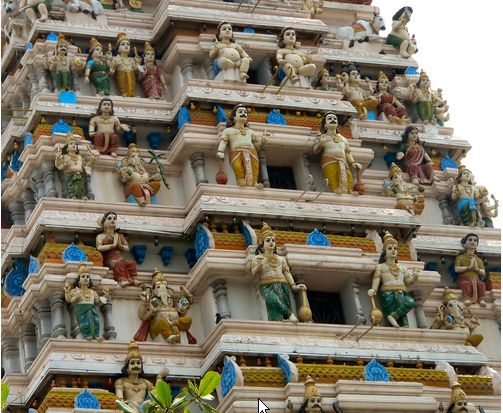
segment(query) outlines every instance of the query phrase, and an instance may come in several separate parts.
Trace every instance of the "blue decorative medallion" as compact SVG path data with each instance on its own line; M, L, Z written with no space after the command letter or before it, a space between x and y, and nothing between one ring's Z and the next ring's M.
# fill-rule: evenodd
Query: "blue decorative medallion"
M165 245L160 249L159 254L161 257L163 263L166 267L170 263L173 255L173 247L171 246L167 246Z
M216 105L216 114L217 122L219 123L223 122L224 124L227 120L227 116L225 112L221 106L220 105Z
M20 151L18 146L11 155L11 159L9 164L10 168L13 172L18 172L20 169L23 163L19 160L19 158L21 154L21 149Z
M22 286L28 275L28 272L25 266L24 260L21 258L16 258L13 267L9 272L5 278L4 283L4 288L7 293L11 296L22 296L25 291Z
M285 383L289 383L291 380L292 375L291 373L291 369L287 359L283 355L279 354L278 355L278 365L281 369L283 372L285 380Z
M285 118L281 113L279 109L272 109L268 115L267 118L267 123L270 124L283 125L287 125L287 122Z
M385 368L382 364L378 363L374 358L365 366L365 380L370 381L383 381L390 382L390 377Z
M197 261L204 253L209 247L209 238L207 233L204 227L200 224L198 224L197 227L195 241L195 245L196 257Z
M39 270L39 263L37 258L33 256L30 255L29 260L28 273L31 274L37 274Z
M177 118L178 124L178 129L180 129L187 123L191 123L191 119L189 111L186 107L182 106L179 111L178 114Z
M101 409L101 406L97 397L95 396L86 389L84 389L84 391L78 395L76 396L74 406L75 408L90 409Z
M61 119L59 119L53 126L51 129L51 133L60 133L65 134L72 131L71 127Z
M447 155L445 155L445 157L441 160L440 164L440 168L443 172L446 168L448 168L458 169L458 163L452 158Z
M229 356L224 356L224 366L222 371L221 380L221 386L222 396L225 397L230 391L236 383L236 374L235 367L231 360Z
M245 27L243 30L244 34L245 33L255 34L256 32L254 28L252 27Z
M189 267L192 268L196 263L197 262L196 253L195 249L190 248L192 249L188 249L185 254L186 261Z
M56 42L58 39L58 34L57 36L54 32L50 32L46 37L46 40L49 41Z
M88 260L86 255L84 251L78 247L72 241L72 244L63 251L63 262L72 261L87 262Z
M160 145L161 139L161 134L158 132L150 132L147 136L147 141L148 141L151 148L154 149L158 149Z
M330 247L330 242L326 236L316 228L308 235L307 240L307 245L322 246Z
M77 104L77 96L75 92L71 91L60 91L59 94L59 103L66 104Z
M415 76L419 76L420 75L415 68L408 66L410 67L407 67L404 73L405 73L405 75Z
M141 244L135 244L137 245L133 245L131 251L135 259L136 263L140 265L141 264L143 263L146 256L147 249L147 245Z

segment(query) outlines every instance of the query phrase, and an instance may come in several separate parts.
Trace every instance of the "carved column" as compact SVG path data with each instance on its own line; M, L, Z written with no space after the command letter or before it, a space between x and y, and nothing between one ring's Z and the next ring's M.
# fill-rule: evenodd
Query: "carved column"
M48 299L50 304L51 314L51 325L52 323L51 337L60 338L67 337L67 331L66 326L64 321L63 310L65 302L64 293L63 291L52 291L49 295Z
M89 200L94 200L95 198L95 196L93 192L92 191L91 180L92 182L92 176L86 174L86 183L87 193L86 195Z
M266 159L264 150L260 150L259 153L259 165L260 175L262 179L262 183L266 188L270 188L269 176L268 175Z
M206 176L205 165L204 152L197 152L192 154L190 158L192 168L195 174L196 186L202 183L208 183L208 180Z
M80 328L77 321L75 313L75 304L71 303L72 304L68 304L68 309L70 320L70 334L72 338L76 338L80 332Z
M263 84L263 85L267 84L272 77L272 71L273 65L270 58L265 58L263 62L257 69L257 83L259 84Z
M8 205L9 212L10 210L11 219L14 225L24 225L25 223L25 214L23 204L20 202L10 202Z
M47 161L42 164L42 178L44 183L45 189L45 196L50 197L58 197L58 194L56 190L55 183L55 174L54 176L55 168L54 161L50 160L52 161Z
M426 329L429 327L428 326L424 310L424 302L419 291L412 291L412 294L414 298L416 305L415 309L414 309L416 317L418 328Z
M48 300L38 300L33 307L33 308L39 331L38 337L39 342L38 345L41 349L45 343L51 336L52 329L51 316L51 309Z
M215 281L212 285L214 297L218 312L222 318L226 319L227 318L231 318L231 313L227 293L226 280L221 279Z
M207 60L204 64L205 72L206 70L207 77L209 80L213 80L214 79L216 75L214 71L213 62L212 60Z
M303 153L302 158L302 164L304 172L305 180L306 183L309 182L310 170L310 154L308 153ZM316 189L315 185L311 183L309 190L311 191L315 191Z
M30 178L31 182L31 188L35 194L35 198L37 201L41 199L45 194L45 187L42 176L42 172L40 168L37 168L31 172Z
M38 87L40 92L45 93L51 93L52 91L50 87L49 82L46 76L46 71L44 66L42 65L35 65L35 72L38 83Z
M39 91L40 86L37 77L36 73L33 67L34 66L30 66L29 73L27 78L28 78L30 90L29 91L31 101Z
M102 305L101 310L102 313L104 318L104 330L103 337L107 340L115 339L117 336L114 325L113 324L111 315L112 309L112 304L109 300L106 304Z
M353 282L351 286L352 286L353 294L353 298L356 309L357 313L356 311L358 321L363 321L366 319L365 318L360 298L360 286L358 282Z
M21 196L22 202L23 202L25 222L27 222L33 211L36 205L36 202L34 198L34 193L31 189L27 188L23 192Z
M9 337L4 337L1 342L2 350L2 366L5 370L6 373L20 373L21 369L19 353L19 341L17 338Z
M24 353L24 370L27 371L30 367L35 359L38 353L37 346L37 336L34 323L27 323L22 326L21 331L21 337Z
M438 198L439 205L442 215L443 220L443 224L450 225L454 224L454 218L450 209L448 196L443 196Z
M180 66L181 68L181 72L185 81L187 81L194 78L193 71L193 64L192 59L187 59L182 62Z

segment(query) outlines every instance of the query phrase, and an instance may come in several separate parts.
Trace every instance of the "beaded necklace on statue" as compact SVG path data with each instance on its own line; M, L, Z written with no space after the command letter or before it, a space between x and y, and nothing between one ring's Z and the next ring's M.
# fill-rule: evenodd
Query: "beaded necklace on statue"
M398 279L400 275L400 268L398 264L396 263L392 264L387 264L388 267L390 272L392 273L396 280L397 279Z
M247 128L243 127L244 128L239 128L239 130L241 134L241 135L245 136L247 132Z
M266 256L267 261L271 269L275 270L278 268L279 268L281 262L280 261L279 257L275 254L274 254L270 256Z
M339 143L340 141L340 136L337 132L334 136L334 134L330 135L332 139L335 143Z
M87 290L80 289L80 293L84 298L86 300L90 300L92 298L93 294L93 290L91 290L85 289Z

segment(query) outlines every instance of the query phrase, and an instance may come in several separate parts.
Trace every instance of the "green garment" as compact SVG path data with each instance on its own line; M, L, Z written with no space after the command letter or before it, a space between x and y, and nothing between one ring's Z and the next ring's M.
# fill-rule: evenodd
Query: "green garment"
M86 178L83 172L66 172L64 175L64 181L66 186L67 192L67 197L70 198L83 199L87 194L87 185Z
M99 337L100 325L99 319L95 304L77 304L75 307L75 312L76 316L80 329L80 331L84 339L86 339L90 337L95 338Z
M388 34L386 41L386 43L392 45L397 48L399 48L404 40L404 39L392 34Z
M292 313L290 305L289 287L287 283L278 282L280 283L275 283L260 285L259 288L260 292L266 303L268 317L270 321L281 321L286 318L290 317Z
M418 115L421 121L431 121L435 119L434 116L434 112L433 103L430 101L420 101L416 103L416 107Z
M109 72L110 68L106 63L102 63L94 61L90 66L90 77L92 82L96 89L97 94L103 91L104 95L110 95L110 76Z
M46 6L48 12L50 12L52 8L51 0L44 0L44 2L43 2ZM36 12L38 12L38 6L42 3L39 3L33 6L30 6L30 8L34 10Z
M54 85L58 91L74 90L74 84L73 75L70 71L66 72L58 71L52 71L51 74Z
M415 307L415 302L410 293L403 291L383 291L379 293L381 305L384 313L386 317L392 315L399 325L408 328L407 313Z

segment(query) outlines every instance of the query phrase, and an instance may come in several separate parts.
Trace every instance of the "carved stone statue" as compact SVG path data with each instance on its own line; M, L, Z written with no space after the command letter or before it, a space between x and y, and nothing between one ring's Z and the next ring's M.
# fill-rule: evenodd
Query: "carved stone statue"
M119 90L119 94L124 97L136 97L136 72L143 72L143 68L140 64L140 59L138 55L134 57L130 56L131 48L130 42L125 33L122 32L117 35L116 48L117 46L117 54L112 58L111 65L112 73L115 73L115 78L117 86Z
M461 239L461 243L465 251L455 258L454 269L458 276L457 282L459 287L462 291L464 304L468 306L474 303L479 303L482 308L488 306L485 300L486 286L484 282L486 274L483 260L475 253L479 242L479 238L477 234L473 233L469 233Z
M42 22L47 20L49 11L52 9L52 4L50 0L9 0L5 2L5 8L6 14L12 18L18 15L24 11L26 15L32 24L36 22L37 20ZM40 17L37 17L37 12L39 13Z
M156 61L155 50L149 42L145 42L143 54L144 71L139 74L142 88L146 98L155 99L161 99L165 88L166 88L166 81L159 66L157 66Z
M96 307L107 303L110 299L109 290L105 289L101 297L93 288L92 290L93 285L90 274L85 264L81 263L78 270L78 279L73 283L69 280L66 281L64 286L65 294L65 300L69 303L75 304L75 313L80 330L84 339L91 340L96 339L101 342L103 339L100 335L100 322Z
M413 54L417 52L416 42L414 36L410 36L407 28L413 9L408 6L404 6L392 17L392 31L387 35L386 43L392 45L399 50L400 57L408 58Z
M92 172L92 166L97 157L90 151L91 157L90 161L86 162L80 154L78 146L78 140L73 136L72 132L68 132L65 146L55 145L55 167L63 172L63 184L66 190L67 198L88 200L87 181L86 176L90 176Z
M135 261L129 261L124 258L123 253L129 251L129 245L124 235L116 228L117 214L110 211L104 214L102 218L98 219L98 224L101 228L103 232L97 235L96 240L96 249L102 253L104 265L109 267L114 272L114 279L118 282L121 287L125 287L129 285L138 285L142 284L137 279L137 270Z
M133 143L128 146L128 154L122 161L117 164L116 169L120 180L124 185L124 195L127 201L131 196L137 201L140 206L144 206L152 202L152 197L159 191L161 183L161 177L160 173L150 174L145 167L146 163L142 158L136 145Z
M110 82L111 72L108 63L109 59L105 56L103 48L101 44L96 38L92 37L90 41L90 49L86 64L84 79L85 83L89 83L90 80L96 89L97 96L110 95Z
M264 144L269 133L265 132L261 135L248 128L248 112L244 105L238 104L233 109L227 121L226 128L222 133L217 151L217 157L223 160L225 157L225 151L229 146L229 162L234 172L238 186L242 187L249 186L254 186L262 190L263 185L257 183L259 171L259 159L258 152Z
M470 170L461 164L458 170L458 175L452 188L451 195L452 200L456 201L456 206L463 225L473 227L483 224L481 217L476 204L476 199L479 198L479 193L476 187L473 183L473 176Z
M153 339L160 334L165 338L168 343L180 343L181 340L180 333L185 331L190 344L196 343L195 338L189 333L189 329L192 323L192 317L187 315L191 302L191 296L186 290L182 289L182 295L175 308L172 297L174 290L169 287L166 276L156 268L152 275L152 286L143 286L144 291L141 294L141 301L138 313L140 319L144 321L135 336L135 340L145 341L149 332Z
M118 117L114 116L113 101L109 98L103 98L99 103L96 116L92 117L89 123L89 133L90 137L94 138L94 142L98 149L100 154L116 156L116 151L120 142L120 136L115 132L124 131L129 131L130 127L125 124L121 124Z
M209 53L210 58L214 59L213 62L217 76L217 80L232 81L240 81L245 82L248 77L248 71L252 60L240 45L236 43L233 34L233 30L230 23L223 21L217 27L217 31L214 42Z
M492 218L496 218L498 215L498 209L499 203L497 199L492 194L491 196L494 202L493 206L490 204L489 197L489 192L485 186L477 186L478 196L476 200L480 214L484 223L484 227L489 228L493 228Z
M306 286L303 284L296 284L290 272L289 267L285 258L280 256L276 252L276 241L275 234L265 222L260 232L259 243L251 263L252 274L258 281L260 293L266 303L268 317L270 321L280 321L287 319L292 322L297 323L299 319L293 314L290 300L290 292L306 291ZM303 319L299 310L299 316L302 321L311 321L311 317L309 314L309 319Z
M397 200L396 208L399 209L406 210L413 215L420 215L424 208L424 195L421 194L425 191L421 186L405 182L403 178L402 170L393 162L390 168L388 177L385 181L384 185L387 196L395 197Z
M290 27L284 27L281 32L278 39L278 44L279 48L276 53L276 59L280 68L280 72L282 71L283 75L287 77L286 85L293 86L299 86L305 88L311 88L310 80L307 78L315 74L316 66L312 63L312 55L310 52L306 54L296 48L296 30Z
M402 160L405 171L408 173L413 184L429 185L433 182L434 170L432 160L426 152L418 136L418 127L412 126L407 126L402 135L402 142L396 157L398 160Z
M127 356L125 360L125 364L121 371L123 376L115 381L114 385L116 394L119 399L126 401L129 406L139 408L145 400L147 396L147 392L155 389L154 385L146 378L140 377L144 374L143 367L143 360L137 343L133 340L129 343ZM156 382L160 381L169 373L169 369L164 369L157 375Z
M383 251L381 255L373 277L372 286L368 291L368 295L372 297L376 295L378 290L382 309L390 324L396 328L403 327L408 327L407 313L415 307L415 302L412 296L407 290L407 286L414 284L417 280L420 272L416 269L410 270L397 263L398 247L398 243L389 232L385 232L383 244Z
M305 388L304 395L304 402L300 408L299 413L322 413L322 398L319 390L316 386L315 381L310 377L312 376L307 376L306 380L304 384Z
M433 329L458 330L464 330L467 334L466 345L478 346L484 338L482 335L471 333L480 325L476 316L474 316L468 321L466 321L463 314L464 310L464 306L462 302L454 292L454 291L445 286L443 296L443 303L437 307L437 311L435 319L431 327Z
M340 193L349 193L357 195L358 193L353 190L353 180L350 167L361 170L362 166L354 160L351 153L351 149L345 137L338 133L338 120L336 112L327 112L322 119L320 127L320 133L317 137L313 147L313 152L317 153L321 153L321 164L323 175L328 179L330 188L333 192Z
M454 382L451 387L451 397L450 404L447 410L447 413L461 413L463 412L468 413L469 411L468 404L468 400L465 392L461 389L461 385L457 382Z
M77 61L74 60L74 56L68 54L69 43L65 38L63 34L59 34L55 50L52 54L47 54L45 58L45 68L50 71L54 89L58 91L74 91L74 75L73 71L77 69Z
M392 123L402 124L410 122L405 107L389 90L389 78L382 72L380 72L378 77L375 96L378 100L378 115L383 114L386 120Z
M414 85L412 87L410 94L411 100L416 103L416 109L419 120L425 124L441 125L448 120L448 116L445 113L448 109L446 101L442 99L442 95L432 91L430 79L426 73L427 72L421 71L418 82Z

